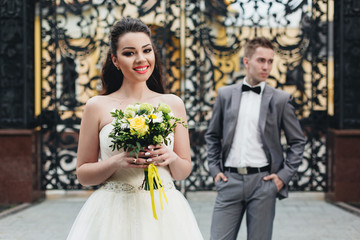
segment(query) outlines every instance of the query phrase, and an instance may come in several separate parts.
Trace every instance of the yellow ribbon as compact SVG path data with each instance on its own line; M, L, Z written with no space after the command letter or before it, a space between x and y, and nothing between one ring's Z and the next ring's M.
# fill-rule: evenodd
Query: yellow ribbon
M156 166L154 164L150 164L148 167L148 177L150 192L152 204L152 209L154 218L157 220L158 220L155 207L154 194L154 178L159 192L160 203L161 205L161 210L163 210L163 203L161 195L161 191L162 192L166 201L167 204L168 202L167 197L166 197L164 189L163 189L159 174L158 173Z

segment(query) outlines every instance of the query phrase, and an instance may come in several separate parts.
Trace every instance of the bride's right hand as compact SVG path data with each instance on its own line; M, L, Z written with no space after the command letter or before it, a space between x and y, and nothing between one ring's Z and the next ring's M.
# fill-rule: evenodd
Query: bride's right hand
M116 155L115 160L117 164L118 168L147 168L149 164L144 158L141 158L141 154L139 154L138 158L133 154L132 153L131 157L129 152L123 152L121 153Z

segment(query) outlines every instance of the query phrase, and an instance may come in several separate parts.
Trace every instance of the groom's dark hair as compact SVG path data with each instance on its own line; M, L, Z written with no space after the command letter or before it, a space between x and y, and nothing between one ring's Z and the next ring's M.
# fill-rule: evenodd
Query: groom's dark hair
M256 37L252 39L245 45L244 57L251 58L257 48L260 47L268 48L274 50L274 47L271 41L268 39L264 37Z

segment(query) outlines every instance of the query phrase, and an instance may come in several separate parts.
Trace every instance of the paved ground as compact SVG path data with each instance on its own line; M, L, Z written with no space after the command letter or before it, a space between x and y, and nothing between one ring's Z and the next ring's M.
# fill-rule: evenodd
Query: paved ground
M360 240L360 215L357 213L352 213L337 206L325 202L323 193L290 193L290 198L282 201L278 201L274 226L273 240ZM60 192L52 192L47 194L47 199L39 203L29 206L22 210L15 213L9 214L0 218L0 240L64 240L66 237L76 216L84 202L88 196L89 192L72 192L68 193ZM188 193L187 197L197 219L201 230L205 239L209 239L209 231L213 204L216 196L216 192L196 192L194 193ZM246 239L245 234L246 229L241 227L238 239Z

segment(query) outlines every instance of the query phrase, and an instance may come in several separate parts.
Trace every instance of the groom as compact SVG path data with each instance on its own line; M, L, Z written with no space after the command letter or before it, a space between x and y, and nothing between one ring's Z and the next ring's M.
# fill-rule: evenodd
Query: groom
M271 71L274 55L274 47L268 39L258 36L247 43L243 60L247 73L245 79L240 83L220 88L213 109L213 115L205 136L207 147L209 170L214 179L218 194L216 200L214 208L211 229L211 240L235 240L237 236L244 213L246 212L247 234L249 240L271 240L275 210L276 197L281 199L288 197L288 184L301 162L305 143L303 133L291 102L290 94L273 88L265 83ZM284 157L281 141L281 131L283 131L287 141L286 157Z

